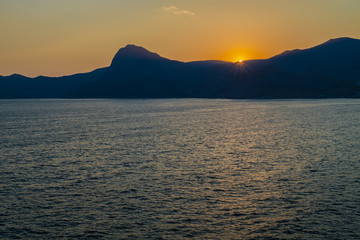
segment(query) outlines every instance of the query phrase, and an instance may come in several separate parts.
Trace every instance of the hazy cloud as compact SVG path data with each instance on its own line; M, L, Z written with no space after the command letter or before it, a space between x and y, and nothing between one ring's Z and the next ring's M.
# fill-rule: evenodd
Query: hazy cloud
M195 15L195 13L188 10L180 9L178 7L174 6L171 6L167 7L163 7L164 10L177 15L193 15L191 16Z

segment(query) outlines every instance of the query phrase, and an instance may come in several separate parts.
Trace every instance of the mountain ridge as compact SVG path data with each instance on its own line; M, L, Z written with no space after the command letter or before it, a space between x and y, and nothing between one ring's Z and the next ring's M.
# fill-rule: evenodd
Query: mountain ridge
M312 48L288 50L267 59L249 60L239 63L215 60L183 62L165 58L142 47L131 44L119 49L113 58L110 66L88 72L59 77L50 77L40 76L31 78L18 74L13 74L9 76L0 76L0 98L69 97L75 98L82 97L141 98L182 97L231 98L308 98L331 97L360 97L360 40L352 38L343 37L329 40Z

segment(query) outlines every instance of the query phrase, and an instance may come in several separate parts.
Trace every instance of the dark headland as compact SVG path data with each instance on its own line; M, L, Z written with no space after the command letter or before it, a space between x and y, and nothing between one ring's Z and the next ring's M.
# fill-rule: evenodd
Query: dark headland
M60 77L46 77L42 76L31 78L16 74L9 76L0 76L0 98L159 98L235 98L239 99L256 98L360 98L360 40L351 38L337 38L308 49L286 51L276 56L262 60L250 60L239 63L234 63L222 61L209 61L183 62L166 59L141 47L133 45L128 45L117 52L109 67L101 68L88 73L84 73Z

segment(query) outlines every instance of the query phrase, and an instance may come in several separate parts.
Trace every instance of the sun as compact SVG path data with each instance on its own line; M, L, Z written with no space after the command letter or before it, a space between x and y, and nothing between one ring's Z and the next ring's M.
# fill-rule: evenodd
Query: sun
M241 59L237 61L239 62L237 63L242 63L244 61Z

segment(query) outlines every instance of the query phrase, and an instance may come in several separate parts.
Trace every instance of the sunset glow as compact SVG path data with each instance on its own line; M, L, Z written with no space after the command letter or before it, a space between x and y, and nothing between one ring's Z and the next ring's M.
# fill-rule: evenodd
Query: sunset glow
M1 0L0 5L0 29L1 33L0 48L0 76L16 73L32 76L42 75L55 76L89 71L101 67L108 66L118 49L128 44L134 44L142 46L167 58L182 61L192 61L213 59L234 62L241 60L268 58L289 49L310 47L332 38L346 36L360 39L360 33L358 29L360 1L356 0L333 1L327 0L310 1L264 0L253 1L237 0L227 0L226 3L212 0L176 0L169 2L157 0L120 1L114 0L103 1L93 0L81 0L77 1L63 0L46 1L42 0Z

